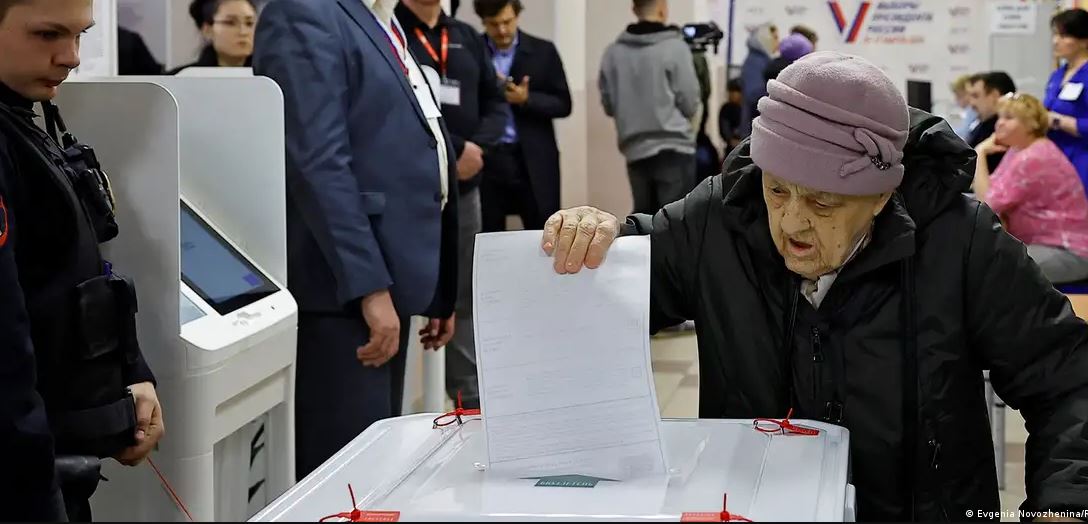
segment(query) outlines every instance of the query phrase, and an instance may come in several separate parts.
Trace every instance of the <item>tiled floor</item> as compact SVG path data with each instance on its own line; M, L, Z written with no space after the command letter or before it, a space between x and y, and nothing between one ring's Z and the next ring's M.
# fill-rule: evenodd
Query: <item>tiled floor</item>
M695 418L698 413L698 391L699 379L697 349L694 335L690 333L680 334L670 334L654 338L652 342L652 357L658 401L662 411L662 416L668 418ZM1000 492L1003 510L1014 514L1025 497L1024 482L1024 445L1027 435L1022 418L1017 411L1007 410L1006 419L1006 490ZM1006 517L1006 521L1018 520Z

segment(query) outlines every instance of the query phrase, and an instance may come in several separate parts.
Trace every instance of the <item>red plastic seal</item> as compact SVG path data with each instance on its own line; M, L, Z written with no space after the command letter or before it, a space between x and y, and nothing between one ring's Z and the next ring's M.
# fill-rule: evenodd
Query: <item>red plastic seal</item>
M348 487L353 509L349 512L342 512L326 516L319 520L319 522L324 522L335 519L343 519L350 522L399 522L400 516L400 511L364 511L356 508L357 504L352 487L349 483Z
M723 494L723 502L722 511L718 512L684 512L681 516L681 522L753 522L749 519L742 516L730 513L727 508L727 494Z

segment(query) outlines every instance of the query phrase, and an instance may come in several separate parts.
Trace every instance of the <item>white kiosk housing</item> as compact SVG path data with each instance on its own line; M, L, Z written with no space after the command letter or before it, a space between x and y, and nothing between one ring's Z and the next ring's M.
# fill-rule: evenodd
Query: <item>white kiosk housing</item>
M151 458L195 520L243 521L294 484L293 402L298 307L286 289L285 192L282 93L266 78L128 78L64 84L56 101L70 129L94 148L113 183L122 235L106 245L106 256L120 272L135 278L139 297L138 330L143 353L157 378L167 434ZM126 468L107 460L103 481L91 502L96 520L183 520L187 518L151 467Z

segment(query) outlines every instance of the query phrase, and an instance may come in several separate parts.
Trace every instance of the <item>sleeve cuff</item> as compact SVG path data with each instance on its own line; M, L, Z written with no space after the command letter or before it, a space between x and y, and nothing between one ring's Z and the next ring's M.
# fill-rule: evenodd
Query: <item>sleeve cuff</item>
M620 228L619 236L634 236L651 234L653 231L653 216L644 214L629 215Z
M137 384L147 382L157 385L155 376L141 354L136 361L127 368L124 373L125 382L129 385Z
M1076 118L1076 128L1080 137L1088 139L1088 118Z

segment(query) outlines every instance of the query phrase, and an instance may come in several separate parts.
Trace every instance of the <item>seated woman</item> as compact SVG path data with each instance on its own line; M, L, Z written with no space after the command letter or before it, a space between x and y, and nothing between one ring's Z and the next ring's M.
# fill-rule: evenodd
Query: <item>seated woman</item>
M986 369L999 396L1024 414L1030 435L1026 445L1026 511L1088 511L1088 328L986 206L963 195L971 183L974 153L942 119L908 108L896 85L877 67L861 58L821 51L798 60L770 82L750 139L732 155L725 169L736 184L725 194L721 176L709 178L682 200L667 205L654 216L636 215L624 221L589 206L558 212L547 221L541 245L561 274L599 266L617 234L651 237L650 316L652 332L690 319L696 322L700 360L700 418L784 417L791 409L798 418L815 419L849 428L852 475L859 521L939 521L972 519L1001 509L983 380Z
M257 11L253 0L193 0L190 6L190 15L207 42L196 62L181 67L169 72L173 76L190 67L250 67L254 48L255 31L257 20Z
M999 114L994 134L976 148L978 156L974 185L976 195L1002 218L1009 232L1027 245L1028 253L1051 282L1057 284L1079 281L1088 278L1088 199L1076 169L1060 149L1047 136L1047 111L1039 100L1027 94L1008 94L1000 101L998 107ZM988 154L1009 150L993 174L989 173L985 159Z

